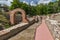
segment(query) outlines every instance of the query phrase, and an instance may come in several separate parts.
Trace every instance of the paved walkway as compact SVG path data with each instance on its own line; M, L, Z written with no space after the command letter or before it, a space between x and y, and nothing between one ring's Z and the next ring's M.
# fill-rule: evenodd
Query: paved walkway
M35 40L54 40L47 26L44 19L43 21L42 19L42 23L36 30Z

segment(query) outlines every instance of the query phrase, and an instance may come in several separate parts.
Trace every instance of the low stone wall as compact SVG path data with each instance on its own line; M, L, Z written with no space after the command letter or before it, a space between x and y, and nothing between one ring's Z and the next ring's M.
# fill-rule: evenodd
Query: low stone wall
M36 22L37 21L34 20L30 21L30 23L28 23L22 26L20 26L20 24L14 26L10 28L0 31L0 40L6 40L20 32L27 28ZM19 26L18 27L18 25L19 25Z

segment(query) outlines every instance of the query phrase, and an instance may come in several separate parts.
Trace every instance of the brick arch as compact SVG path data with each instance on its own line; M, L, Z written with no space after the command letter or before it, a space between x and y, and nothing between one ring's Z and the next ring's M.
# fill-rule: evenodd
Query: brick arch
M10 22L12 25L15 24L15 16L16 12L21 12L22 16L22 22L27 23L28 21L27 16L26 18L26 13L23 9L19 8L18 8L16 9L15 9L9 12L10 16Z

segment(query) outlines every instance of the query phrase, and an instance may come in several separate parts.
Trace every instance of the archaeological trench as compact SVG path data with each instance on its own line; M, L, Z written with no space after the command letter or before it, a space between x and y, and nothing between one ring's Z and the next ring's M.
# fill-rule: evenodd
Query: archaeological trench
M0 31L0 40L6 40L20 32L27 28L36 22L34 18L30 21L28 20L30 19L27 19L26 13L23 9L19 8L17 8L13 10L8 12L10 17L10 21L9 19L11 25L15 25L14 26L8 28ZM20 12L22 17L22 23L16 24L15 26L16 21L15 18L15 16L16 12Z

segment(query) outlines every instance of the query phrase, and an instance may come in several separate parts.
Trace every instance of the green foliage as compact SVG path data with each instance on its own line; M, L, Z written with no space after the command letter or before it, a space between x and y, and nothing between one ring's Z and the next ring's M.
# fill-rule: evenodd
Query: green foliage
M46 15L47 13L47 5L46 5L40 4L42 5L38 5L36 8L37 10L37 14L40 15Z
M20 3L19 0L13 0L12 4L10 8L12 10L16 8L20 7Z
M3 26L5 28L9 28L10 27L9 22L9 21L1 12L0 15L0 24L3 24L0 26Z
M4 28L8 28L12 25L9 25L7 22L4 26L6 27Z
M35 10L36 12L35 7L33 7L24 3L20 2L18 1L20 0L13 0L12 5L8 8L11 10L15 9L16 8L21 8L26 11L26 14L31 15L29 16L35 15Z
M42 4L35 6L31 6L21 2L18 1L20 0L13 0L12 4L10 8L12 10L16 8L21 8L25 10L27 14L31 16L36 15L45 15L55 13L60 12L60 7L58 5L59 1L53 2L48 3L50 4Z
M6 17L0 14L0 21L7 22L8 23L9 22L6 18Z
M58 6L60 6L60 0L58 0Z

